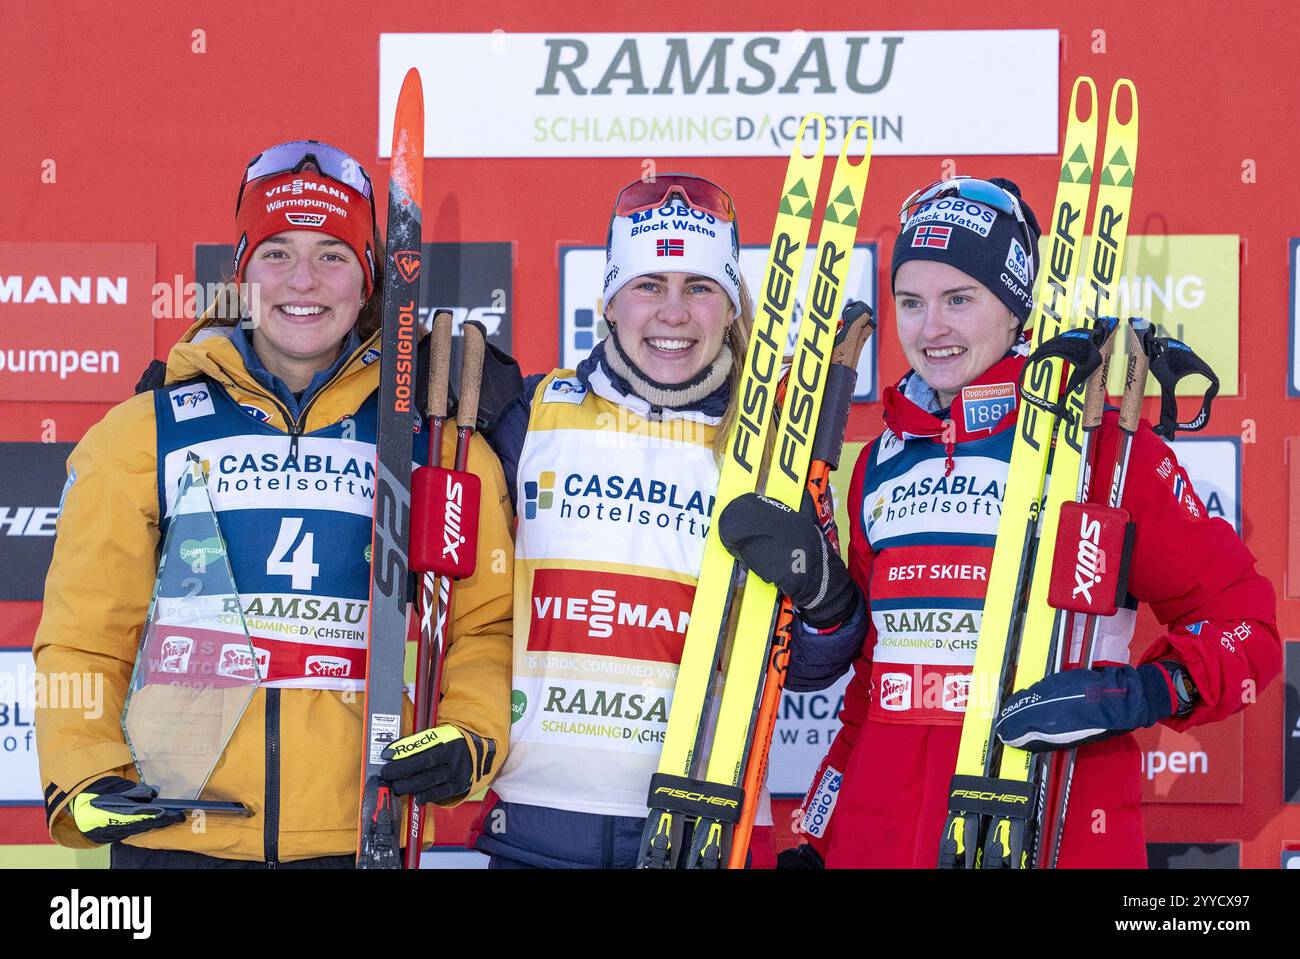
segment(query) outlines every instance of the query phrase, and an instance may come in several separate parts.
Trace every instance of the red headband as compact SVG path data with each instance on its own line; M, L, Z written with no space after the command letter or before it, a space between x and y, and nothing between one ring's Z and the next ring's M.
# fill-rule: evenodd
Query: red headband
M236 227L241 237L235 251L236 280L242 283L251 254L266 239L282 232L303 229L321 232L344 241L354 251L363 269L366 298L374 290L375 264L372 250L373 222L370 202L358 192L340 182L305 169L301 174L291 172L264 178L248 185L236 218Z

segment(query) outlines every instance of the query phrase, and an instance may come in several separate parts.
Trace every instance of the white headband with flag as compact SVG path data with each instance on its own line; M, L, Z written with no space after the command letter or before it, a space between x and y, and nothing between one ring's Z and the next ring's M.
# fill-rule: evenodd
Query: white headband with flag
M733 224L706 212L692 209L674 198L665 206L635 213L627 217L614 217L611 225L604 282L603 298L606 304L627 283L640 276L659 273L680 272L707 277L719 283L739 313L741 309L740 290L739 249Z

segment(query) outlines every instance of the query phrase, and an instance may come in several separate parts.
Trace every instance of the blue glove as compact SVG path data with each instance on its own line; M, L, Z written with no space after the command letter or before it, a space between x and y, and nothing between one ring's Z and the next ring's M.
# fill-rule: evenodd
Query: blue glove
M1032 752L1071 748L1150 726L1176 713L1189 712L1196 694L1179 663L1171 662L1148 663L1136 668L1128 665L1068 670L1051 675L1010 697L994 730L1003 744ZM1182 690L1190 690L1184 702Z

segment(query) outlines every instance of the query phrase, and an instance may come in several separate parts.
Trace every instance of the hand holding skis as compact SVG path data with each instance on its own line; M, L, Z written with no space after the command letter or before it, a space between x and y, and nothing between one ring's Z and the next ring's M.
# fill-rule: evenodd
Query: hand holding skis
M473 779L473 763L468 743L457 726L450 724L443 724L400 739L385 748L383 755L388 761L381 771L382 780L390 784L396 796L413 795L419 805L446 802L463 797L469 792Z
M815 521L766 496L750 493L736 498L723 510L719 523L719 535L725 547L750 570L789 597L807 625L820 629L838 625L851 615L859 602L859 592L837 550L833 549Z
M1125 665L1070 670L1052 674L1014 695L1003 710L995 731L1004 744L1035 753L1079 746L1152 725L1176 713L1190 710L1196 695L1179 663L1163 660L1136 667Z

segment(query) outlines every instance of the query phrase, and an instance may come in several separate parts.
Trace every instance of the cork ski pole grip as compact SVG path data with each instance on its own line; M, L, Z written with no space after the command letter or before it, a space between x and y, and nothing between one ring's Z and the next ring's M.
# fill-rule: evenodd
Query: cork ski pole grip
M1145 338L1151 327L1150 321L1142 318L1132 317L1126 326L1127 364L1119 421L1120 428L1131 434L1135 432L1139 423L1149 369L1150 358L1147 352Z
M475 430L477 422L482 372L486 342L486 332L482 324L475 321L467 321L462 328L463 349L459 403L457 414L458 429Z
M435 314L432 325L430 357L430 374L428 380L428 390L427 415L431 418L436 417L445 418L447 414L451 351L452 327L452 316L449 311L441 310Z

